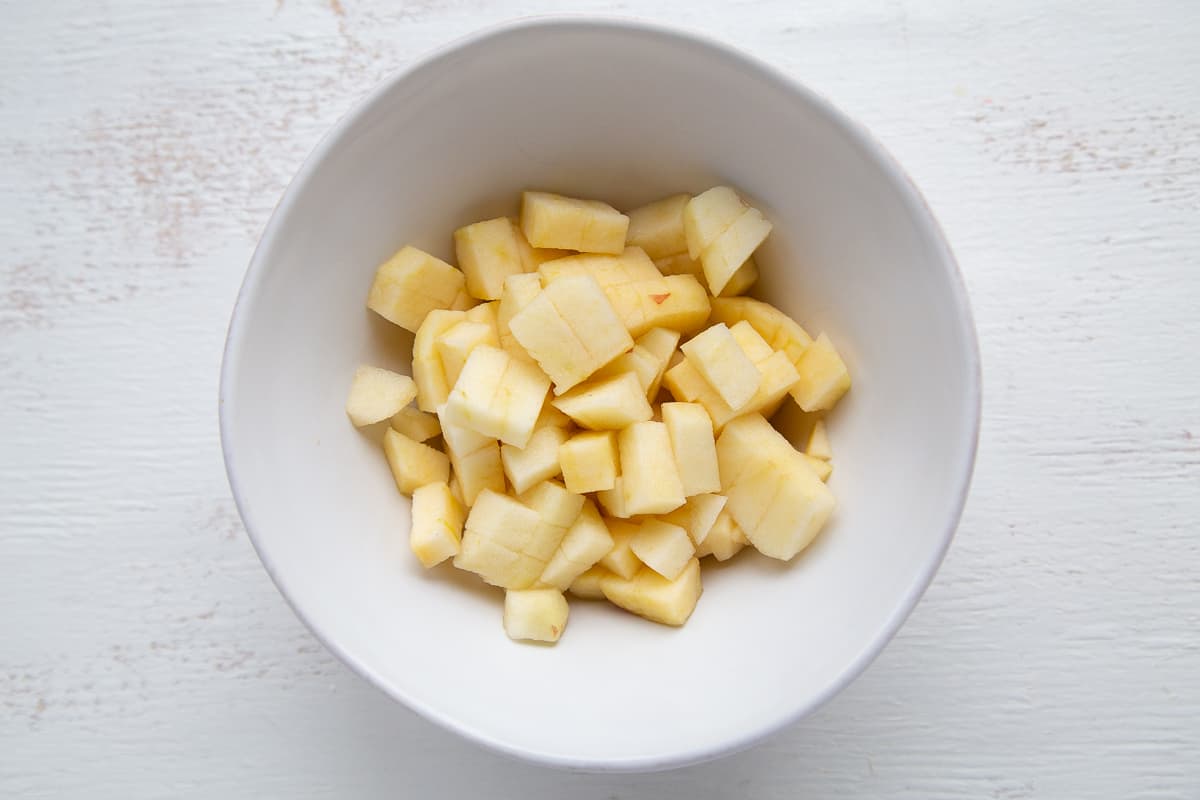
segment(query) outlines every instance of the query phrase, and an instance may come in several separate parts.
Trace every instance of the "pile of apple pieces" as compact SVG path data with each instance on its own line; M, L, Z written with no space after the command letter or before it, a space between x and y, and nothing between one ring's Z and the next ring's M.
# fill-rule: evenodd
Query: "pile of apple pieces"
M459 268L407 246L378 268L366 305L388 320L415 333L412 378L372 366L358 368L346 410L356 426L390 421L382 445L399 491L412 497L411 549L427 569L447 559L506 591L504 626L513 639L556 642L565 627L569 607L562 593L602 599L658 623L683 625L701 596L700 557L728 560L748 543L769 557L790 560L812 541L835 507L825 480L831 472L831 453L821 413L833 407L851 383L845 365L826 336L812 339L801 326L770 304L741 296L759 277L752 255L771 230L771 223L727 186L695 196L677 195L622 215L610 205L539 192L524 192L519 223L504 217L468 225L453 234ZM804 452L797 451L767 420L789 399L815 420Z

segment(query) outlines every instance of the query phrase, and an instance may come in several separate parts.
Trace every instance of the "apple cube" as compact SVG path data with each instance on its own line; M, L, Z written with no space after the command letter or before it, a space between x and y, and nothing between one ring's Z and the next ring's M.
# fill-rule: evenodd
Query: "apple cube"
M632 350L618 357L593 375L593 379L613 377L625 372L633 372L646 392L648 400L656 397L669 361L681 337L680 332L662 328L652 328L636 340Z
M630 540L630 548L640 561L668 580L674 580L693 558L695 550L693 542L684 528L659 519L646 519Z
M807 445L805 449L806 454L815 458L827 460L832 459L832 451L825 423L823 420L817 420L808 439Z
M769 235L773 225L757 209L749 208L713 242L702 252L701 261L709 290L715 295L720 295L732 277Z
M521 228L528 242L535 248L554 248L574 250L582 252L618 254L624 250L629 218L604 202L570 198L546 192L526 191L522 195Z
M803 354L796 366L800 378L792 395L805 412L831 409L850 387L851 381L845 364L827 336L823 332Z
M686 496L719 492L721 487L712 421L704 407L693 403L668 402L661 405L662 420L667 429L676 467Z
M569 591L573 596L583 599L600 600L606 599L601 588L602 581L607 577L614 574L601 565L597 564L580 575L570 584Z
M474 297L484 300L495 300L501 297L504 281L508 276L528 271L518 239L520 233L510 219L502 217L468 225L455 231L454 238L457 259L464 275L466 291Z
M465 279L463 273L449 264L417 248L406 246L378 268L368 296L367 307L408 331L416 332L429 312L436 309L467 308L471 303L465 292Z
M601 582L601 589L608 600L619 607L652 621L667 625L682 626L693 612L702 591L699 561L693 557L674 580L668 580L650 568L644 566L628 579L618 575L606 576Z
M682 527L688 534L694 544L698 547L705 541L720 514L724 510L727 500L722 494L699 494L688 498L684 506L662 517L663 521Z
M802 454L806 464L820 480L827 482L833 471L833 467L830 461L806 454Z
M550 381L536 366L516 359L503 350L485 345L474 348L444 406L444 418L511 445L522 448L527 445L542 409Z
M688 194L678 194L638 208L629 212L628 243L642 248L650 258L657 259L686 252L687 242L684 226L684 210L691 198Z
M624 510L632 515L668 513L682 505L686 498L675 462L667 427L663 422L645 421L635 423L623 429L618 436L618 450L621 467Z
M701 375L687 358L668 370L664 377L664 384L676 399L701 404L712 418L714 430L719 433L729 421L741 414L750 413L772 414L799 377L785 353L772 351L772 356L756 365L763 377L755 397L744 407L738 411L732 410Z
M662 327L689 334L701 329L710 315L711 308L707 291L695 277L688 275L673 275L609 287L605 292L631 336L637 337L654 327Z
M614 480L612 489L597 491L595 495L597 501L610 518L627 519L633 515L626 508L622 476L618 475Z
M520 495L538 483L555 477L561 473L559 462L559 446L568 439L568 434L563 428L551 425L534 429L526 448L517 448L505 443L501 448L501 458L505 474L514 491Z
M503 622L506 633L513 640L553 643L559 639L566 625L569 611L568 603L561 592L552 589L506 590L503 618Z
M788 561L810 543L833 511L835 503L832 493L805 462L804 458L760 414L748 414L734 420L728 424L716 443L724 491L728 499L727 508L752 545L766 556Z
M574 523L564 536L558 550L551 559L541 577L539 582L566 591L577 578L593 566L612 549L614 542L594 503L589 499L583 506Z
M654 263L640 247L629 246L619 255L576 254L543 263L537 268L544 286L565 276L592 276L605 292L613 287L638 281L658 279L662 277Z
M430 312L416 333L413 346L413 377L418 389L417 403L420 410L434 413L446 400L453 385L447 378L437 347L437 340L454 326L465 319L465 312L457 310L435 310Z
M685 207L683 220L688 254L692 259L700 259L702 253L749 208L731 187L717 186L691 199Z
M683 344L681 348L693 366L717 392L730 408L737 411L743 408L754 396L761 382L762 374L723 323L717 323Z
M447 453L465 505L469 507L474 505L479 494L486 489L500 493L505 491L505 477L499 444L495 438L482 435L471 429L444 419L440 422Z
M509 321L509 327L516 339L537 362L554 383L556 394L561 394L584 380L597 370L633 346L633 339L624 328L599 284L589 276L567 276L549 283L540 294Z
M619 469L617 457L616 435L610 431L577 433L559 446L558 458L566 489L579 494L613 489Z
M524 589L534 585L545 568L545 563L524 551L541 530L541 518L538 512L526 506L515 499L489 490L484 490L479 495L466 520L459 553L454 559L454 566L478 574L485 582L508 589Z
M391 417L409 404L417 396L417 386L411 377L373 366L363 365L356 368L346 406L347 414L354 425L360 427L378 422Z
M577 519L585 502L585 497L567 491L561 484L553 481L544 481L519 497L520 501L537 512L541 522L525 547L524 552L543 562L549 562L556 552L569 529Z
M422 442L437 436L441 433L440 423L435 415L417 409L411 406L405 406L390 419L390 426L398 432L415 441Z
M499 343L494 327L484 322L475 322L466 319L456 324L437 338L436 347L447 382L452 387L456 382L471 352L480 345L487 345L498 348Z
M531 362L533 359L514 337L509 326L510 320L541 293L541 281L536 274L523 273L506 278L497 310L496 324L501 347L514 356Z
M458 553L465 516L464 508L453 496L448 484L440 482L423 485L414 491L412 497L412 515L410 537L411 549L425 568L429 568Z
M448 481L450 465L447 456L443 453L422 443L414 441L390 428L384 432L383 445L384 452L398 490L403 494L411 495L417 488L428 484Z
M742 350L755 364L759 364L770 358L774 351L770 344L748 322L743 320L729 327L731 336Z
M631 578L643 566L631 547L632 538L637 534L640 526L636 523L620 519L609 519L604 521L613 541L611 549L600 559L599 564L612 573L626 579Z
M704 540L697 545L697 557L704 557L710 555L722 562L730 559L744 548L748 543L743 532L726 509L722 509L710 529Z
M722 297L731 297L741 295L750 289L757 281L759 277L759 271L755 260L752 256L746 260L733 274L719 294Z
M579 425L592 430L618 430L636 422L652 419L653 412L647 400L645 391L634 373L625 373L616 377L583 383L551 401L552 405L567 415Z
M655 265L663 276L676 275L690 275L703 281L703 269L701 263L693 258L686 252L677 254L660 258L654 260Z
M734 298L714 298L711 302L712 308L711 321L726 323L732 330L737 322L746 321L776 350L786 353L795 368L799 366L800 359L813 341L811 337L801 326L781 311L766 303L752 298L738 297ZM797 384L791 391L793 398L800 402Z

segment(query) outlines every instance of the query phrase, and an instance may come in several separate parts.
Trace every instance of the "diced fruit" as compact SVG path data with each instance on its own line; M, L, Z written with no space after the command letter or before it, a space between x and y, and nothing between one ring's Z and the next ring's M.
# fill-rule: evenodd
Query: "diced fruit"
M833 495L804 461L803 457L761 415L749 414L738 418L727 425L717 444L724 492L728 499L727 508L752 545L766 556L788 561L812 541L834 509Z
M618 475L614 480L613 489L596 491L596 499L609 517L620 519L627 519L632 515L626 507L622 476Z
M540 519L540 525L531 536L523 551L543 562L549 562L556 552L569 529L577 519L585 502L585 497L567 491L562 485L552 481L543 481L519 497L520 501L537 512Z
M651 419L653 412L646 398L645 391L633 373L625 373L615 377L581 384L550 402L582 427L594 430L618 430L637 422Z
M684 229L683 218L684 209L691 198L688 194L678 194L644 206L629 212L629 224L627 238L629 244L641 247L653 260L685 252L687 248L687 241Z
M657 279L662 277L653 262L640 247L629 246L619 255L577 254L542 263L537 270L544 285L564 277L589 275L607 292L610 288L634 282Z
M449 480L449 460L445 454L433 448L404 436L389 427L384 433L383 446L386 457L398 490L404 494L412 494L415 489L431 483L445 482Z
M471 304L465 293L465 279L463 273L449 264L414 247L406 246L378 268L368 296L367 307L392 322L412 332L416 332L429 312L435 309L466 308Z
M454 497L448 484L440 482L423 485L415 490L412 497L412 516L410 536L410 547L424 567L429 568L459 553L462 529L465 517L464 509Z
M605 599L601 586L603 579L614 574L602 566L596 565L583 573L572 582L569 589L571 594L582 599L597 600Z
M544 642L557 642L565 628L569 611L568 603L560 591L550 589L506 590L503 619L505 631L511 639Z
M632 350L620 356L596 372L592 378L603 378L612 377L625 372L633 372L645 390L648 400L656 397L669 360L676 347L681 336L680 332L661 328L652 328L636 340Z
M548 480L559 475L561 471L559 463L559 446L566 441L568 434L564 429L553 425L535 429L525 448L517 448L505 443L501 448L501 457L505 474L514 491L520 494L541 481Z
M740 528L726 509L721 510L704 541L697 545L697 558L711 555L719 561L725 561L731 558L743 549L748 542Z
M754 396L761 382L762 376L755 364L734 338L727 326L722 323L717 323L683 344L681 348L693 366L717 392L729 407L736 411L744 407Z
M453 384L448 381L437 347L437 338L465 319L465 312L456 310L435 310L430 312L416 334L413 346L413 376L418 389L417 403L420 410L434 413L446 401Z
M465 277L466 290L474 297L484 300L500 299L505 279L509 276L527 271L518 239L520 234L511 220L502 217L472 224L459 229L454 234L457 260Z
M698 547L703 544L726 504L726 499L722 494L699 494L688 498L684 506L662 517L664 521L680 526L686 531L694 544Z
M831 409L850 387L850 377L845 364L827 336L823 332L805 351L796 366L799 377L793 396L805 412Z
M703 281L703 269L700 262L691 258L686 251L678 254L661 258L655 260L655 265L664 276L675 275L691 275Z
M449 485L451 493L455 500L465 507L467 506L462 491L461 484L455 475L451 474Z
M631 543L639 528L639 524L620 519L607 519L606 524L613 542L611 549L600 559L599 564L614 574L627 579L632 577L642 565L636 555L631 548Z
M528 242L535 248L554 248L574 250L582 252L618 254L624 250L629 218L603 202L570 198L545 192L525 191L522 198L521 228Z
M652 621L673 626L683 625L693 612L702 591L699 561L693 557L675 580L667 580L650 568L644 566L628 580L617 575L607 576L601 580L601 588L605 596L617 606Z
M720 432L729 421L740 414L753 413L771 414L798 379L795 369L784 353L774 351L769 358L756 365L764 377L755 396L745 407L738 411L731 409L694 367L688 358L668 370L664 377L664 384L676 399L701 404L712 418L715 431Z
M740 321L730 327L730 334L742 350L756 365L770 358L774 351L770 345L747 321Z
M769 235L773 225L756 209L750 207L701 253L702 266L709 289L715 295L720 295L732 277Z
M447 382L453 388L471 352L478 346L487 345L498 348L499 344L494 327L486 323L464 320L459 322L437 338L436 347Z
M740 199L735 191L729 187L719 186L710 189L691 199L684 209L684 225L688 254L693 259L700 259L703 252L747 210L748 206Z
M499 332L498 323L498 319L500 300L494 300L489 302L483 302L465 311L465 319L472 322L487 324L491 326L496 333L497 337Z
M630 515L667 513L683 505L686 498L675 462L666 425L662 422L646 421L633 424L622 430L618 436L619 461L621 466L624 508Z
M695 277L688 275L673 275L611 287L605 292L631 336L637 337L654 327L668 328L685 334L691 334L703 327L711 311L709 297L703 286Z
M722 297L730 297L743 294L751 288L757 281L759 277L759 272L756 261L751 256L733 274L719 294Z
M453 561L456 567L478 574L485 582L508 589L522 589L530 587L540 576L546 566L544 562L524 552L541 528L541 518L538 512L510 497L486 489L479 495L466 520L460 551Z
M814 425L805 450L806 454L813 457L826 460L832 459L832 451L825 423L823 420L818 420Z
M833 468L830 461L806 454L803 455L805 462L814 473L823 481L827 481L832 474Z
M658 519L648 519L643 522L630 541L630 548L639 560L668 580L674 580L683 570L694 555L694 544L684 528Z
M411 402L417 396L417 387L411 377L373 366L361 365L356 369L346 406L346 413L357 428L390 418Z
M484 435L496 438L507 444L522 448L527 445L549 389L549 380L536 366L516 359L503 350L485 345L477 347L472 351L445 405L443 412L443 428L447 419Z
M566 488L578 494L613 489L619 469L617 459L616 436L610 431L577 433L559 446L558 458Z
M746 321L776 350L786 353L793 366L798 367L801 358L813 340L801 326L782 312L769 304L752 298L736 297L732 298L714 298L711 302L712 309L711 322L725 322L732 330L737 322ZM791 391L793 398L800 402L798 383Z
M661 404L662 420L667 429L676 467L686 496L719 492L721 487L711 418L701 404L672 402Z
M578 577L591 568L612 549L614 542L594 503L589 499L583 506L574 523L563 538L558 550L550 561L540 579L541 583L566 591Z
M480 492L486 489L500 493L505 491L505 479L499 444L495 438L482 435L475 431L447 420L441 420L444 443L465 505L472 506Z
M523 273L506 279L497 311L497 328L501 347L514 356L529 361L534 360L514 337L509 326L511 319L541 293L541 281L537 275Z
M411 406L405 406L391 418L390 424L393 429L415 441L422 442L439 435L441 431L440 425L436 416Z
M537 362L554 383L556 394L561 394L584 380L601 367L633 346L633 339L624 328L600 286L589 276L566 276L550 283L541 293L510 320L509 327L516 339Z

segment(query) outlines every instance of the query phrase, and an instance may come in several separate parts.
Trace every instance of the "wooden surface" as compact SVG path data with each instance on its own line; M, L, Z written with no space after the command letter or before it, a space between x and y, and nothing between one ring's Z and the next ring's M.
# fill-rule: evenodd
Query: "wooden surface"
M490 22L559 8L549 0L228 0L221 2L64 0L0 5L0 519L0 795L7 797L489 797L678 798L740 797L1065 798L1200 798L1200 233L1200 10L1193 2L1102 4L741 1L580 2L574 8L688 23L783 67L872 128L921 185L956 249L974 302L985 364L984 429L974 489L957 539L939 576L899 636L862 678L815 716L745 754L679 772L643 777L576 776L508 762L427 724L354 677L315 642L278 596L251 549L229 497L216 434L216 386L225 326L254 242L287 181L328 126L381 77L433 47Z

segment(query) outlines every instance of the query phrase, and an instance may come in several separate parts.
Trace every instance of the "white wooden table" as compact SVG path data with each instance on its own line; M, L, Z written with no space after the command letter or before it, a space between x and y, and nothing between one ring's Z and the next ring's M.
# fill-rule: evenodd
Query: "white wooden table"
M862 678L816 715L744 755L656 776L578 776L511 763L431 726L361 682L317 644L277 595L249 545L227 490L216 432L216 386L225 326L252 247L283 187L325 129L383 75L457 35L513 16L559 10L552 0L227 0L223 2L58 0L0 5L0 742L0 797L470 797L694 798L749 797L1064 798L1200 798L1200 8L1188 1L1049 8L1039 0L988 3L583 0L575 10L631 14L691 25L784 67L872 128L914 176L948 230L974 300L985 365L984 431L973 492L956 542L936 581L900 635Z

